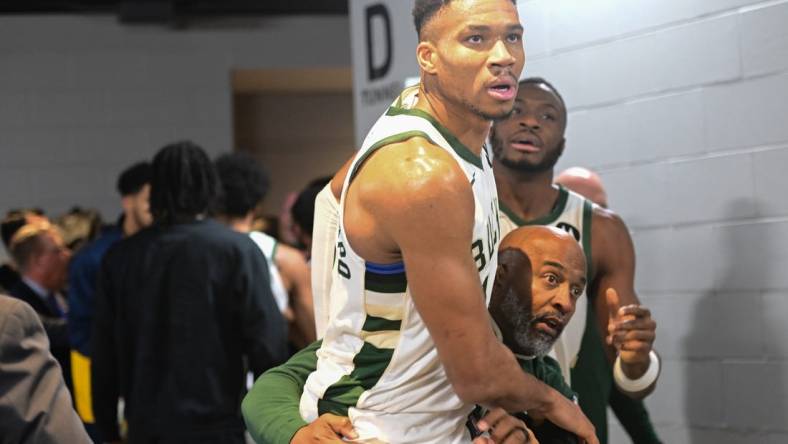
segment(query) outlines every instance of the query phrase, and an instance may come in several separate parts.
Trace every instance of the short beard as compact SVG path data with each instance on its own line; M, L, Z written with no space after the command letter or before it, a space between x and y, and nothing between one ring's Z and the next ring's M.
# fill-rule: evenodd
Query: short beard
M470 102L463 100L462 103L473 113L478 116L487 121L495 122L507 119L509 117L510 117L514 110L514 103L512 103L512 107L507 111L502 111L497 114L491 114L483 111L474 104Z
M556 149L548 151L546 155L540 162L535 164L525 160L515 161L505 157L503 154L503 142L492 131L491 136L491 143L495 159L502 165L512 170L525 173L540 173L553 170L561 155L561 149Z
M499 311L507 323L513 336L512 340L515 344L518 351L527 356L543 357L548 354L563 329L563 325L557 328L558 332L555 337L540 331L535 328L536 324L548 315L534 316L531 310L524 307L518 296L511 288L506 294L501 302ZM552 314L549 316L563 318L558 314Z

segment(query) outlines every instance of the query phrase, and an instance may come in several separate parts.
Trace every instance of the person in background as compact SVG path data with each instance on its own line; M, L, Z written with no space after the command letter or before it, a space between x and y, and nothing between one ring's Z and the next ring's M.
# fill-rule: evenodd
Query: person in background
M644 404L639 401L633 400L625 394L614 384L610 392L608 404L634 443L655 444L660 442ZM608 208L607 193L598 174L588 169L581 167L574 167L566 169L556 177L554 182L588 199L603 208Z
M27 210L10 210L0 223L0 232L5 249L10 253L10 241L14 234L23 226L28 223L37 222L44 222L48 221L41 210L35 209L29 209ZM0 265L0 291L8 292L21 278L20 274L11 261Z
M513 114L493 124L490 137L494 155L494 168L501 211L500 222L502 232L529 225L548 225L563 229L572 234L584 250L589 268L589 284L585 296L577 300L577 312L554 349L566 379L578 394L580 406L594 424L601 443L607 443L607 405L614 387L627 393L621 397L631 415L646 419L637 423L650 426L642 428L635 441L642 444L659 442L655 432L647 420L647 413L641 399L653 391L659 377L660 361L652 346L656 336L656 324L647 308L639 303L634 286L635 254L631 238L624 222L617 214L601 207L581 196L553 183L554 166L564 151L566 143L567 110L563 98L552 84L541 78L529 78L520 81Z
M37 220L20 227L10 240L10 252L22 278L8 290L10 295L28 303L38 314L48 336L52 353L61 366L66 383L70 385L69 342L66 317L68 308L64 292L67 280L67 268L71 255L56 227L48 222Z
M300 248L302 248L309 255L311 254L313 229L315 212L315 200L319 193L330 181L332 177L322 177L313 180L299 193L291 208L291 214L293 223L292 228Z
M101 216L96 210L90 209L84 209L78 206L74 206L66 213L55 219L54 223L59 227L66 245L72 252L76 253L87 244L95 239L101 233L102 221Z
M601 179L597 173L586 168L580 167L571 167L558 174L554 180L555 184L560 185L582 196L603 208L608 208L608 198Z
M100 436L105 441L120 441L117 407L119 396L125 401L124 415L128 425L128 444L189 442L212 443L244 443L244 427L239 405L245 391L247 365L255 375L287 359L286 324L272 296L265 258L249 237L233 231L208 217L208 211L220 187L213 164L203 149L193 143L184 141L164 146L154 157L151 169L150 206L154 224L113 245L104 257L97 282L94 326L91 341L93 409Z
M236 231L249 234L267 259L271 281L271 290L281 311L290 324L290 343L297 351L315 340L315 330L309 267L302 253L292 247L282 244L264 232L252 230L255 210L262 202L266 195L269 187L269 179L264 169L249 155L242 153L233 153L220 156L214 162L223 189L216 205L217 219Z
M0 376L0 444L88 444L90 440L72 407L71 398L56 360L50 352L49 341L37 314L27 303L0 294Z
M586 283L586 264L582 250L571 235L554 227L531 226L517 229L502 240L499 255L499 261L493 285L489 309L491 320L500 338L514 353L523 371L534 376L570 399L575 399L575 394L564 380L558 363L547 354L574 312L575 304ZM258 444L285 442L293 444L307 443L319 437L330 443L340 443L340 437L352 438L354 433L350 418L326 414L309 424L300 417L299 398L307 378L315 369L317 361L316 350L321 346L319 341L301 351L283 365L270 370L260 377L242 404L245 421L252 437ZM473 437L477 437L479 431L491 429L495 442L518 443L514 430L490 417L484 417L484 408L477 406L467 422ZM518 417L531 424L533 434L525 427L521 428L533 442L534 437L543 444L575 442L573 436L549 423L539 423L534 417L518 413ZM477 438L474 443L487 443L483 438Z
M121 199L122 213L116 224L107 228L92 242L83 247L72 259L69 268L69 305L68 322L71 347L71 358L73 391L76 408L94 442L101 442L94 425L95 419L91 403L90 380L90 345L95 301L96 281L101 262L108 249L122 238L130 236L152 223L152 218L149 206L150 182L150 164L146 161L134 164L122 171L117 180L116 187Z

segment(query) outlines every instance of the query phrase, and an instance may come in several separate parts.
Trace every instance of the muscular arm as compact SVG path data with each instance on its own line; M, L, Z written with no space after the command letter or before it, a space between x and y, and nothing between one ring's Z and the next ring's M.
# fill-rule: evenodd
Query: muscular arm
M530 410L543 412L549 419L587 437L593 434L593 428L582 415L576 416L573 405L554 390L522 371L510 350L496 339L490 326L478 271L470 253L474 218L474 198L467 178L450 155L421 139L416 138L401 144L389 145L369 160L351 186L346 209L346 221L355 221L345 226L350 241L360 255L369 261L391 262L395 253L399 253L404 263L410 291L417 309L431 335L449 380L458 396L465 402L503 408L509 411ZM353 214L354 192L362 210ZM368 226L363 226L366 217L373 221Z
M652 333L636 332L630 334L639 336L638 349L625 350L628 359L622 359L622 369L629 378L636 379L642 376L648 368L647 356L654 338L652 324L648 310L641 306L634 289L635 257L634 247L626 226L619 216L608 210L597 208L594 213L592 228L592 259L595 278L589 293L595 295L593 302L602 338L609 337L608 326L612 322L606 294L609 288L615 289L621 307L636 306L644 315L646 319L633 320ZM617 354L616 348L605 343L609 361L613 363ZM628 393L632 397L642 398L653 390L656 382L645 390L637 393Z
M312 344L292 357L284 364L269 370L259 377L250 391L242 401L242 412L248 430L256 443L279 443L290 442L298 430L308 424L302 419L299 410L299 399L306 381L310 373L315 371L317 361L316 350L322 345L319 341Z

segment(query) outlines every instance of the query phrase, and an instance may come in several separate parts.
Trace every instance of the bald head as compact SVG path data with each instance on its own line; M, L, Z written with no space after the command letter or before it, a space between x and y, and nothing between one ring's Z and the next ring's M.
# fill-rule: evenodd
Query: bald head
M579 167L572 167L562 172L555 178L554 182L563 186L568 189L573 191L590 200L594 203L604 208L608 207L607 195L601 180L598 174L585 168Z
M586 284L586 263L584 254L576 240L564 231L553 227L531 226L514 230L502 240L499 256L499 263L489 309L494 320L501 330L505 344L516 353L532 356L542 356L548 352L574 312L576 299L582 294Z

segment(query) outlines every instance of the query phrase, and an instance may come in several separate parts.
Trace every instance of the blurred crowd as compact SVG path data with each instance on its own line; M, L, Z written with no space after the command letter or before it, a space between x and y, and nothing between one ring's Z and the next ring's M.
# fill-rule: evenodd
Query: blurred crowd
M142 160L120 171L117 179L118 217L106 222L97 210L75 207L64 215L51 215L41 208L10 209L1 220L2 240L10 260L0 266L0 292L25 302L34 310L48 337L49 350L59 364L59 371L86 432L94 442L122 441L129 429L138 443L150 437L168 437L155 442L184 442L196 437L224 442L243 442L244 426L238 409L250 376L256 376L316 340L309 263L315 197L331 177L315 179L287 199L288 206L278 217L262 214L263 202L269 188L269 176L252 156L239 152L228 153L211 160L202 148L187 141L166 145L151 160ZM43 421L34 427L58 427L57 421ZM188 422L201 417L201 428ZM35 393L27 401L35 409Z

